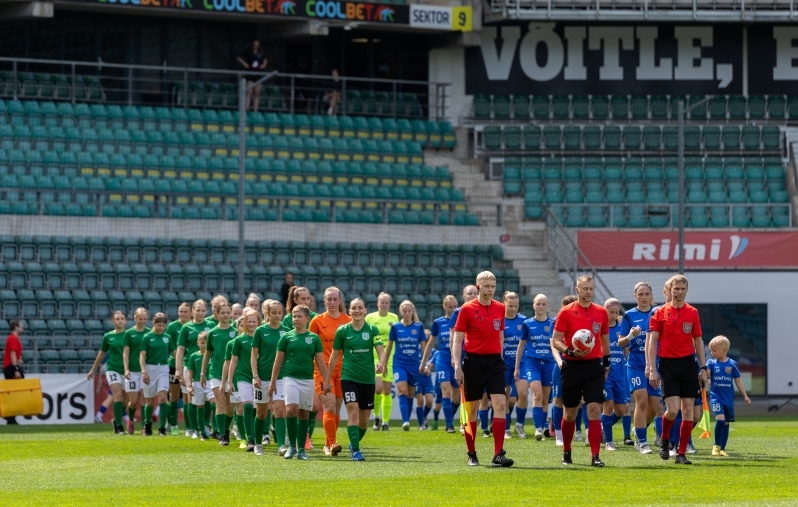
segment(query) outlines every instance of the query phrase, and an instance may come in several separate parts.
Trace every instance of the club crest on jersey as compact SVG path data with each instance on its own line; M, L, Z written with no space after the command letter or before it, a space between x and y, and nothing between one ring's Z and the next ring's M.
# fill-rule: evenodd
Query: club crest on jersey
M499 331L501 328L501 320L499 319L494 319L493 322L493 326L496 331Z
M370 334L367 332L365 332L361 334L362 340L366 341L370 339Z
M725 367L725 373L730 374L732 373L732 367L728 366L730 367Z
M592 325L593 333L595 334L599 334L601 327L600 323L598 323L594 322Z
M683 324L683 332L688 334L691 333L692 329L692 323L686 322L684 323Z
M235 331L230 331L229 333L229 337L231 338L235 338L236 334Z
M517 329L519 332L522 328L522 325L517 325Z
M162 338L164 343L168 344L169 342L169 338L165 336Z
M545 332L549 332L550 330L550 326L544 326L544 330Z
M311 344L313 340L312 341L312 337L308 336L310 337L306 337L305 340L306 344Z
M417 330L413 329L412 331L411 329L411 333L412 335L416 335L417 334Z

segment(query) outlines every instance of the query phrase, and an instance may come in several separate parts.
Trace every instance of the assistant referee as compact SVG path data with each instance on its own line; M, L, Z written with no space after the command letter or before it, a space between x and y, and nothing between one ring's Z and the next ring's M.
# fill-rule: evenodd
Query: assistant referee
M453 331L452 359L455 377L464 389L465 406L468 415L469 427L465 433L469 466L479 466L475 445L476 423L479 402L485 392L490 396L494 415L493 423L494 455L490 466L501 467L509 467L513 465L513 460L506 457L503 447L505 433L506 419L500 416L506 415L505 378L505 364L502 358L505 308L503 304L493 300L496 289L496 277L489 270L477 274L476 285L480 296L466 303L461 307Z
M678 464L688 465L693 463L684 456L694 424L693 417L694 400L700 396L699 378L708 388L709 384L700 320L697 309L685 302L688 286L687 278L683 275L679 274L671 277L665 285L670 288L671 301L657 308L650 318L647 338L651 343L647 350L647 365L646 369L649 373L649 383L656 388L661 380L663 397L667 407L663 420L660 456L664 461L669 459L669 441L670 431L681 407L682 413L679 445L675 461ZM701 366L700 375L696 375L696 357ZM657 355L659 359L659 374L656 367Z
M599 456L601 441L601 428L600 419L604 397L605 379L610 366L610 350L608 319L608 314L605 308L593 303L595 284L591 276L584 275L577 278L576 292L578 300L562 308L557 316L552 337L552 346L562 354L563 360L561 372L564 413L562 424L563 442L562 465L572 465L571 446L575 428L575 421L582 398L588 407L588 435L592 456L591 465L595 467L605 467ZM575 350L572 346L573 334L585 328L601 338L601 347L594 346L592 350L586 353Z

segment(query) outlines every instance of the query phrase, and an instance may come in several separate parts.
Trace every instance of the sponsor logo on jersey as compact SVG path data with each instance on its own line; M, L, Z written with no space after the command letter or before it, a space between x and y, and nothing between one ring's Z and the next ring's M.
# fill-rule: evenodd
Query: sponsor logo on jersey
M684 333L688 334L691 333L692 329L692 323L686 322L684 323L683 324L683 329Z
M594 334L598 334L600 332L601 328L601 324L599 323L594 322L592 325L593 331Z
M493 322L493 326L496 331L499 331L501 328L501 320L499 319L494 319Z

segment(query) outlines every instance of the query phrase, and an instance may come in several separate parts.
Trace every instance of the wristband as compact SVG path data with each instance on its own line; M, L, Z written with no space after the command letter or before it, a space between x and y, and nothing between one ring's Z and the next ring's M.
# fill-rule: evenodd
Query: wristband
M610 361L610 357L608 354L607 356L603 356L602 360L603 366L606 368L604 369L610 368L611 364Z
M708 367L706 366L701 366L701 370L707 370L708 372Z
M565 355L570 357L574 357L574 349L569 347L570 348L566 348L565 353Z
M14 367L14 371L17 372L22 372L22 370L20 366L19 365L15 365Z

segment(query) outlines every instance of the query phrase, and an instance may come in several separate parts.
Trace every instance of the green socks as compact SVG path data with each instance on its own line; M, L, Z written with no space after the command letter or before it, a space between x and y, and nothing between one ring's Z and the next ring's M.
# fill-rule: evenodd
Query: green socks
M266 426L266 420L264 419L262 420L257 417L254 421L254 440L256 445L260 445L263 441L264 430Z
M360 436L359 427L355 425L350 425L352 426L347 426L347 433L352 447L352 451L356 452L360 450L359 444L360 440Z
M283 416L283 418L275 418L274 425L275 426L276 440L275 444L279 446L284 446L286 439L286 420Z
M218 432L219 430L216 417L215 418L216 412L216 403L211 401L210 405L210 409L208 412L208 416L209 424L212 428L212 432Z
M377 418L381 418L381 412L383 395L381 394L375 394L374 397L374 417Z
M254 441L254 408L252 404L248 403L244 405L243 424L245 429L246 437L246 441Z
M298 440L300 439L302 440L297 442L297 449L304 449L305 440L300 437L307 435L309 427L309 420L298 420L298 426L297 432Z
M307 427L308 429L307 434L309 438L312 438L313 430L314 432L317 416L318 411L311 411L309 417L308 425ZM303 444L304 446L304 441Z
M359 440L362 441L367 431L368 427L364 428L359 428L358 426L359 436Z
M227 426L225 424L227 421L227 417L224 413L222 414L215 414L215 423L218 430L217 430L220 434L224 434L226 430Z
M197 430L198 426L197 425L197 407L193 404L189 404L187 410L187 430Z
M142 409L143 421L144 424L150 424L153 411L152 407L148 406L149 405L144 405Z
M114 423L118 426L122 426L123 422L123 418L124 410L123 402L113 402Z
M389 395L383 395L382 404L382 424L388 424L391 416L392 407L393 401L392 397L389 393Z
M200 405L196 407L196 413L197 429L200 433L205 434L205 424L206 420L205 409L205 405Z
M162 403L158 406L160 407L160 412L161 416L159 420L159 427L161 428L165 428L167 422L167 418L166 416L168 413L168 404L166 403Z
M169 424L172 426L178 426L178 412L179 408L178 406L178 402L170 402L169 405L168 415L169 419ZM161 411L162 414L165 413L163 409Z
M234 424L239 436L239 440L245 440L246 438L243 422L243 415L238 415L236 412L233 417L234 417Z
M297 444L298 421L298 417L287 417L287 429L289 441L289 445L294 448L299 448Z

